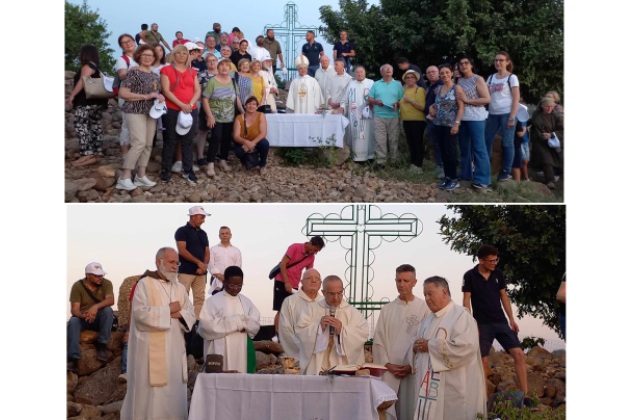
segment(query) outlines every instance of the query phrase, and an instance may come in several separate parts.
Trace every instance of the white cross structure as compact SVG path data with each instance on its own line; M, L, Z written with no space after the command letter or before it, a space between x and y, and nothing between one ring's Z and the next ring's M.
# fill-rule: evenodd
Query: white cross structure
M381 245L383 240L389 242L399 239L404 242L408 242L422 233L422 223L414 214L404 214L400 216L391 213L383 214L378 206L361 204L347 206L343 208L340 214L333 213L325 216L316 213L309 216L301 232L307 236L321 236L330 241L340 240L341 246L347 250L345 259L349 267L345 270L345 292L347 300L367 318L375 311L379 310L390 300L372 301L373 291L372 282L374 278L374 271L372 267L375 257L373 251Z
M300 44L300 40L305 40L307 31L313 31L316 36L318 35L318 27L314 26L306 26L302 25L298 22L297 5L293 2L288 2L284 7L285 12L284 16L285 20L279 25L265 25L263 32L265 37L268 30L274 30L274 35L281 43L284 61L288 71L297 71L294 62L296 57L301 53L302 49ZM276 61L276 56L271 58Z

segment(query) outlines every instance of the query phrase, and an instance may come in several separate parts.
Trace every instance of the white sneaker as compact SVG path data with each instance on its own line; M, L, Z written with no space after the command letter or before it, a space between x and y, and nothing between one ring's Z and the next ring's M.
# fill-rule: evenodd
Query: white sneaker
M115 188L118 189L130 191L135 189L138 187L130 180L132 179L121 179L119 177Z
M230 171L231 168L225 160L220 160L218 165L225 171Z
M193 172L199 172L200 170L200 169L197 165L193 165L192 168Z
M215 177L216 173L215 174L214 163L208 163L206 172L208 177Z
M271 340L276 343L279 343L279 339L277 335L274 335Z
M151 181L146 175L142 177L138 177L137 174L133 182L135 186L144 187L152 187L156 185L156 182Z
M176 161L173 165L171 169L172 172L180 174L181 172L182 174L182 162L180 161Z
M126 383L127 382L127 378L126 373L123 373L118 376L118 382L122 383Z

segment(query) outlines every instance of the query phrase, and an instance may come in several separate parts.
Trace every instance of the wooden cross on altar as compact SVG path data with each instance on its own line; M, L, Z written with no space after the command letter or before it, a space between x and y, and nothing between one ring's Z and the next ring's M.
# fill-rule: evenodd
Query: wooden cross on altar
M351 305L362 312L366 319L374 311L380 310L389 300L373 301L373 290L372 283L374 276L372 265L375 259L373 251L379 247L383 240L389 242L394 241L399 238L403 241L408 241L418 236L422 230L422 223L414 214L405 214L398 216L391 214L381 214L381 209L374 205L351 205L343 208L340 214L331 214L324 216L317 214L313 214L308 218L305 226L302 231L307 236L323 236L329 241L340 240L341 245L347 250L345 259L348 264L345 274L345 296ZM376 245L373 240L379 241Z
M300 54L302 50L302 45L299 48L300 40L305 40L307 31L313 31L316 36L318 35L318 27L314 26L303 26L298 22L297 5L293 2L288 2L285 6L285 20L279 25L265 25L263 32L265 37L268 30L274 29L274 36L280 40L283 53L284 61L288 71L297 71L294 63L296 56ZM275 64L276 57L272 57Z

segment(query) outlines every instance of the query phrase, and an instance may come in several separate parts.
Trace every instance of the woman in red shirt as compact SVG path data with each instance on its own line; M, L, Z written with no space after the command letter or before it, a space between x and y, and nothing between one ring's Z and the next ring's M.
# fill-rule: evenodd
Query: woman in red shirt
M197 130L197 120L198 116L196 104L201 95L201 89L197 77L197 71L191 68L189 52L185 46L179 45L172 50L173 64L160 69L162 91L165 96L167 104L166 124L163 136L162 167L160 178L163 184L171 180L171 170L176 144L179 143L182 151L182 175L188 184L195 185L197 179L193 170L193 153L192 148L193 140ZM179 116L182 113L191 115L191 125L186 127L182 123L185 116ZM176 126L180 123L180 127Z

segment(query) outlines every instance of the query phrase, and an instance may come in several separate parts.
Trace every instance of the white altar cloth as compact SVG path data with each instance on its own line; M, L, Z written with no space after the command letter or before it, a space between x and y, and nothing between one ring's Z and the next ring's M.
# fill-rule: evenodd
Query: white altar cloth
M267 122L267 139L271 147L320 147L320 140L324 146L328 146L332 145L336 147L342 148L345 131L349 123L348 119L340 114L313 115L305 114L266 114ZM335 144L326 144L333 134L335 137Z
M378 419L377 407L385 401L396 401L397 397L392 389L377 377L291 375L200 373L193 390L190 407L189 420L250 420L313 419L351 419L355 420ZM386 410L386 419L395 420L395 410L393 406Z

